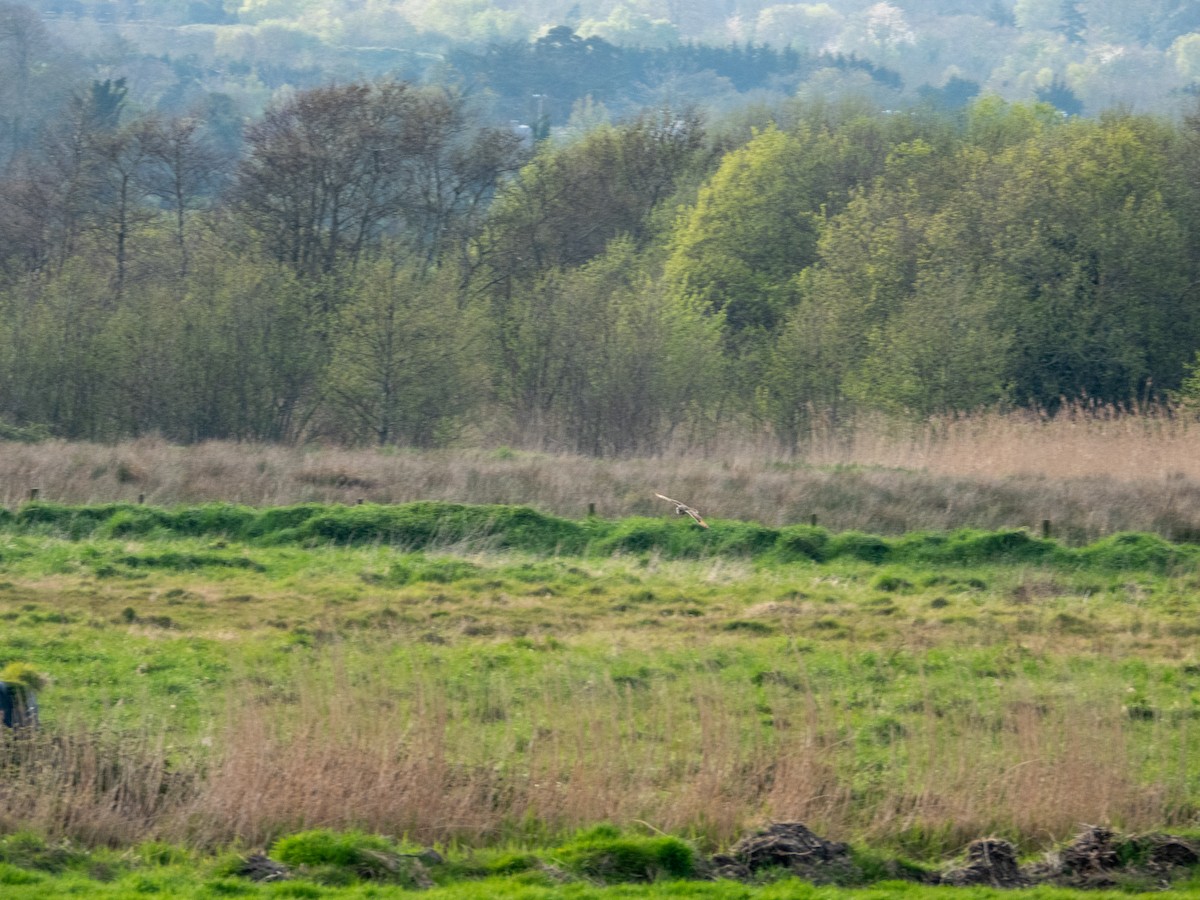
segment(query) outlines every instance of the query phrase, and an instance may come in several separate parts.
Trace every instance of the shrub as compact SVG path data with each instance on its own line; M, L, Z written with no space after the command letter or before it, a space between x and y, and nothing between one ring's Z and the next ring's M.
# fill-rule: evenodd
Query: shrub
M106 504L87 506L69 506L51 503L33 502L21 507L14 520L17 526L39 532L61 535L75 540L94 534L101 525L117 514L124 511L135 512L140 508L126 504Z
M245 526L247 539L270 538L277 542L288 542L295 539L295 531L300 528L312 518L327 513L330 509L328 504L309 503L270 508L260 511L256 518Z
M184 849L174 845L156 841L149 841L141 844L134 849L138 858L147 865L160 866L181 865L190 862L191 858L188 852Z
M510 875L537 869L541 864L537 856L526 852L506 852L487 862L484 867L485 874L496 875Z
M892 549L885 540L877 536L855 531L847 531L834 536L829 543L827 558L832 558L844 556L879 564L889 557Z
M782 562L788 562L806 559L820 562L825 559L830 537L829 533L826 529L814 526L796 525L779 530L774 549L776 558Z
M888 592L899 592L911 589L914 583L899 575L894 573L882 573L872 581L872 587L878 590Z
M168 530L167 516L163 510L154 507L136 506L126 506L114 512L103 523L99 523L95 530L101 537L142 537Z
M1075 551L1076 558L1092 567L1114 570L1143 569L1164 572L1195 557L1194 551L1173 545L1158 536L1142 533L1118 533Z
M695 874L695 854L690 844L678 838L667 836L650 837L624 834L611 825L601 825L580 833L569 843L559 848L554 854L566 867L582 875L610 883L654 881L659 878L686 879Z
M366 505L350 507L326 507L286 533L286 539L346 544L377 543L400 545L414 550L465 542L490 542L502 548L541 552L581 553L587 542L587 529L579 523L540 513L528 507L510 506L470 506L439 502L419 502L394 506Z
M38 870L55 874L63 872L67 868L85 861L88 856L83 851L74 847L65 841L49 845L42 836L30 831L19 831L0 839L0 863L6 863L24 869Z
M1021 529L1003 529L995 531L984 531L972 529L960 529L948 534L941 534L925 532L912 534L899 539L894 546L894 556L912 562L968 565L985 563L1022 562L1031 563L1046 560L1060 551L1059 545L1054 541L1035 538L1028 531Z
M37 883L45 879L42 875L19 868L8 863L0 862L0 885L28 885Z
M747 556L756 556L767 552L775 546L779 538L778 530L753 523L728 522L712 525L711 530L715 539L715 551L724 554Z
M687 522L639 517L630 517L617 523L593 545L593 550L600 554L658 552L667 558L695 558L701 556L711 540L711 531L702 530L689 520Z
M166 526L175 534L189 536L223 536L233 538L241 538L258 517L257 511L250 507L225 503L209 503L196 506L181 507L168 511L166 515Z

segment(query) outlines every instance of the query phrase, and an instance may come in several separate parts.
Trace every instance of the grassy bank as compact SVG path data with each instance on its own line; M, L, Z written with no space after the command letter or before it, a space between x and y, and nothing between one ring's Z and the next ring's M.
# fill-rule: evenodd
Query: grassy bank
M1193 566L1200 557L1200 548L1192 544L1173 544L1158 536L1140 533L1117 533L1078 548L1032 534L1028 529L921 531L890 538L856 531L836 533L815 525L770 526L714 518L710 527L698 528L688 519L635 517L619 520L562 518L521 506L491 506L428 502L393 505L364 504L352 506L310 504L266 509L225 504L167 508L126 504L71 506L38 502L26 504L13 513L0 508L0 529L16 535L44 535L70 539L192 539L233 540L256 546L385 546L402 550L515 551L529 554L605 558L620 554L652 554L661 559L749 559L763 564L854 559L875 563L970 565L992 563L1024 563L1114 571L1129 569L1164 571ZM158 556L127 555L107 562L134 568L190 569L216 566L255 567L253 561L224 554L185 554L171 552Z

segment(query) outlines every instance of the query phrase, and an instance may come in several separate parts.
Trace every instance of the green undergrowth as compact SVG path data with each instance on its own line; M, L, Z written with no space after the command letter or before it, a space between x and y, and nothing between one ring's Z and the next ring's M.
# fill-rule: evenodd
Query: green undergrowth
M458 851L419 850L387 837L360 831L310 830L283 836L261 853L230 849L208 854L164 843L146 843L130 848L85 850L65 842L51 843L27 831L0 838L0 896L14 900L83 896L106 898L179 897L270 897L339 898L423 896L431 900L516 898L696 898L700 900L883 900L894 897L938 897L973 900L1013 897L1012 891L970 887L934 887L927 883L934 873L897 858L857 848L852 850L853 865L833 884L816 885L785 870L764 870L750 883L710 877L691 843L680 838L599 825L578 833L562 846ZM1027 900L1101 900L1137 896L1136 888L1113 891L1034 887L1019 892ZM1179 890L1154 890L1153 897L1192 896L1200 881L1187 881L1187 872L1176 872Z
M519 551L531 554L600 557L622 554L652 554L663 559L745 558L768 563L848 559L876 563L975 565L990 563L1056 565L1107 571L1136 570L1166 572L1197 563L1200 548L1141 533L1117 533L1084 547L1070 547L1020 529L989 531L962 529L948 533L916 532L892 539L858 532L833 533L816 526L799 525L773 528L753 523L717 520L706 531L685 520L633 517L616 521L593 518L573 520L548 515L527 507L420 502L411 504L346 506L315 504L263 509L225 504L164 508L124 504L81 506L31 502L15 512L0 510L0 528L11 534L52 535L77 540L87 538L133 539L202 538L232 540L256 546L379 545L415 550L442 548ZM230 555L165 553L156 556L130 557L120 562L134 568L252 567L254 563Z

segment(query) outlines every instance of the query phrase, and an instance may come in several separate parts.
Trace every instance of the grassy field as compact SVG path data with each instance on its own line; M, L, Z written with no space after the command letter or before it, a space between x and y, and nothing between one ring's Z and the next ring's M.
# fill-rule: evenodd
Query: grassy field
M935 868L947 865L973 838L998 834L1037 856L1094 823L1133 833L1194 828L1200 807L1200 668L1196 549L1145 535L1120 535L1072 547L1017 531L920 532L891 538L797 526L777 528L715 518L708 532L676 519L559 519L524 508L420 504L404 507L70 507L32 503L0 520L0 665L22 660L48 676L38 735L0 741L0 880L6 896L45 896L82 878L124 897L175 881L202 896L225 893L358 896L358 875L257 886L221 868L223 855L251 853L309 828L390 836L405 848L437 847L452 862L432 870L446 896L503 896L479 879L499 875L511 896L589 896L603 880L571 868L573 836L602 822L644 841L671 834L700 857L721 850L766 821L802 821L821 836ZM769 897L784 889L691 883L638 889L638 896ZM913 888L893 884L865 896L897 896ZM568 873L568 885L550 880L545 866Z

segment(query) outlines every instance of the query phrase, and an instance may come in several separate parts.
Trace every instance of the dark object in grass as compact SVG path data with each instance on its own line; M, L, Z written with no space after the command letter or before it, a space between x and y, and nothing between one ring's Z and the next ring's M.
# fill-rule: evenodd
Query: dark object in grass
M1089 826L1058 853L1050 865L1035 867L1034 875L1040 880L1077 888L1102 888L1118 886L1131 876L1150 878L1160 886L1169 886L1175 868L1190 868L1200 862L1200 846L1182 837L1166 834L1150 834L1139 836L1122 835L1104 826Z
M237 874L256 882L270 882L287 880L291 878L291 871L288 866L273 860L263 854L253 854L246 858L242 866L238 869Z
M4 727L15 728L36 727L38 723L38 705L35 691L25 685L0 681L0 719Z
M848 844L823 840L801 823L773 823L755 834L744 838L732 847L727 854L718 854L712 858L715 877L744 880L758 870L783 867L799 873L814 866L850 858Z
M1096 876L1102 873L1120 868L1125 861L1120 856L1116 832L1104 826L1088 826L1086 830L1080 834L1066 847L1060 853L1061 864L1064 872L1078 876Z
M975 840L968 845L966 865L947 871L942 877L942 884L957 886L986 886L1010 888L1023 886L1028 883L1019 868L1016 848L1010 842L992 837Z
M1164 868L1193 866L1200 862L1200 849L1193 843L1169 834L1152 834L1141 837L1140 841L1147 849L1150 864Z

